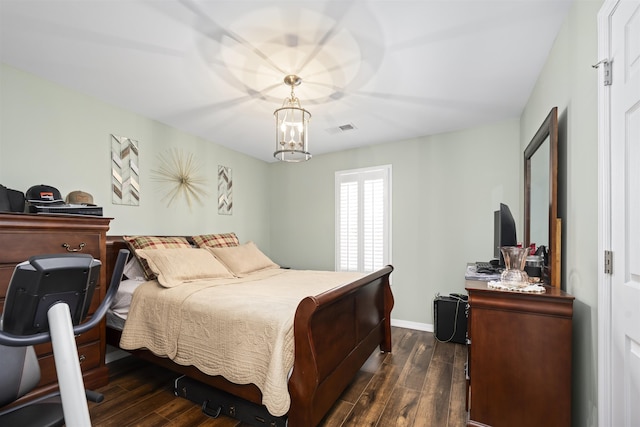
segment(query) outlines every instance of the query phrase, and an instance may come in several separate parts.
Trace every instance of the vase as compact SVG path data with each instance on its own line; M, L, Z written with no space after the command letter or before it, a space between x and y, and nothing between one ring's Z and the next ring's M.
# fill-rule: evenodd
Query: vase
M525 248L512 246L505 246L500 248L504 258L505 264L505 269L501 274L501 281L503 285L514 287L524 287L529 285L528 276L524 270L527 257L529 253L529 248Z

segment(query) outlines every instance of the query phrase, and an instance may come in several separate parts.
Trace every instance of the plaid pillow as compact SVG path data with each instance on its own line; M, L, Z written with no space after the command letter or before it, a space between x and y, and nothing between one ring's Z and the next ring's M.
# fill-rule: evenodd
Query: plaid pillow
M231 232L231 233L216 234L212 234L193 236L192 237L193 242L200 248L212 247L216 248L225 247L233 247L239 245L239 240L235 233Z
M148 280L154 280L157 276L150 268L146 260L139 256L136 252L137 249L165 249L186 248L190 248L192 247L185 237L168 237L146 236L123 236L123 238L129 247L131 251L139 261L144 271L145 278Z

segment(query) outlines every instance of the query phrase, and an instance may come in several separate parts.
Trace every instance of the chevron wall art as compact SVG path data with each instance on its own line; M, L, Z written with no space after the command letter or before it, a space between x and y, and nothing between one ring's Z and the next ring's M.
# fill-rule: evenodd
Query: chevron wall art
M231 215L233 210L232 183L232 172L231 168L220 165L218 165L218 214Z
M125 137L116 136L112 134L111 139L112 175L112 204L139 206L140 196L138 160L139 154L138 145L138 141Z

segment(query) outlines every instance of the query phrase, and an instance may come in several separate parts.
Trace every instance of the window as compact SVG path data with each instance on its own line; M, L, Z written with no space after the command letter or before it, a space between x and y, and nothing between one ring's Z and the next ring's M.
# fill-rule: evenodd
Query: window
M335 177L336 207L336 271L349 271L372 272L390 263L391 259L390 219L391 215L391 164L369 168L336 172Z

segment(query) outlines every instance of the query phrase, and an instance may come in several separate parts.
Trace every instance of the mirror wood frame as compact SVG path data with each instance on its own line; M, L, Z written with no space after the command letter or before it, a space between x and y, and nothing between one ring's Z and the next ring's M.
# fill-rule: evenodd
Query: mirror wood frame
M532 181L531 170L532 157L545 141L549 140L549 188L548 227L549 233L547 262L543 270L543 281L553 287L561 288L561 254L562 250L561 239L561 220L557 214L558 202L557 198L558 150L558 126L557 107L553 107L550 112L524 151L524 237L525 245L529 247L531 236L531 185Z

